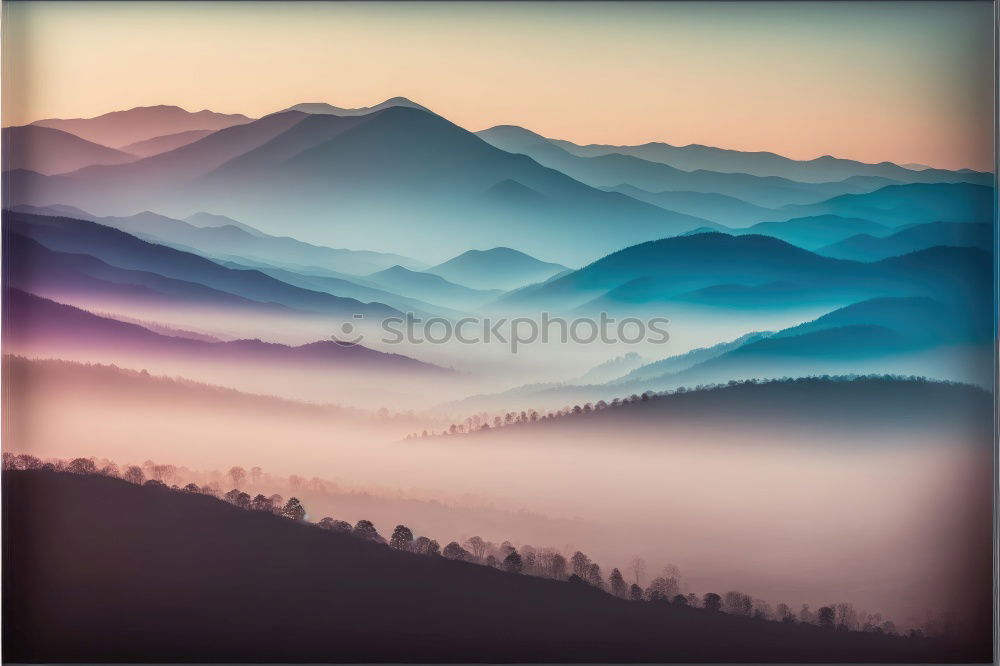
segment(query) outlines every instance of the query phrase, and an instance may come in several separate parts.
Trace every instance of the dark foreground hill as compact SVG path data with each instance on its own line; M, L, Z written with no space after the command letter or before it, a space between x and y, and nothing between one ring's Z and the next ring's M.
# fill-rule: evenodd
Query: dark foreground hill
M409 554L268 514L241 510L207 496L152 487L138 487L116 479L42 471L12 471L4 474L4 649L7 662L173 662L504 662L547 661L628 662L762 661L891 662L987 661L989 652L960 648L934 640L838 631L743 618L665 604L623 601L584 585L519 576L463 562Z

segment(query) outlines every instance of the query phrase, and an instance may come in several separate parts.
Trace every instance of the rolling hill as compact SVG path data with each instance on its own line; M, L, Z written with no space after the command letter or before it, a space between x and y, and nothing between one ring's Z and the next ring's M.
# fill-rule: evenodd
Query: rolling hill
M337 297L327 293L305 289L282 282L257 270L233 270L198 255L145 241L119 230L92 222L68 218L39 216L20 213L8 213L4 219L6 234L19 234L57 252L89 255L117 268L158 274L163 277L195 283L260 303L274 303L299 310L350 317L358 312L375 319L398 315L398 311L378 303L364 304L354 299Z
M874 164L833 157L828 155L809 160L794 160L774 153L740 151L695 144L679 146L656 142L632 146L594 145L579 145L560 140L548 139L554 144L576 155L588 157L615 153L633 156L690 171L701 169L724 172L739 172L762 176L777 176L804 182L825 182L838 181L858 176L884 178L906 183L923 182L967 182L987 185L992 182L991 174L964 169L955 171L929 168L923 165L899 165L887 161Z
M522 252L504 247L498 247L487 250L469 250L445 262L427 269L425 271L463 285L478 289L499 289L510 290L529 284L546 280L557 274L571 270L559 264L541 261Z
M768 235L809 250L815 251L822 247L857 234L867 234L877 236L890 233L890 228L865 219L843 217L828 214L795 218L779 222L761 222L740 230L736 233L759 234Z
M402 263L413 266L422 266L420 262L398 255L324 247L303 242L287 236L280 237L266 234L246 225L222 216L194 215L194 222L174 219L148 211L128 216L94 216L81 212L84 219L117 229L146 240L215 258L233 260L252 259L280 266L296 267L300 269L316 266L328 270L361 275ZM68 215L59 211L59 207L43 207L17 206L13 211L48 216Z
M991 223L993 218L994 191L990 186L965 183L940 183L918 184L891 185L865 194L847 194L809 205L801 206L789 205L777 211L784 219L813 215L834 215L851 218L861 218L887 226L894 227L932 222Z
M771 208L789 204L807 204L849 192L866 192L896 182L885 178L862 176L826 183L805 183L775 176L758 176L740 172L719 172L702 169L687 171L662 163L614 152L593 156L581 157L532 132L513 126L498 126L476 133L484 140L504 150L529 156L543 165L560 171L592 187L613 188L624 184L650 192L672 190L719 194L740 199L756 206Z
M379 250L436 258L464 251L471 245L491 247L515 244L532 254L560 253L559 261L577 263L624 245L712 224L705 220L669 211L619 194L594 189L528 158L494 148L471 133L434 114L413 108L391 107L361 116L310 115L295 111L277 113L249 123L220 130L183 147L134 162L126 169L112 167L86 168L55 180L21 174L12 205L66 203L103 214L121 214L140 209L156 210L179 218L205 209L238 219L266 232L280 228L299 237L340 246L370 247L374 238ZM534 201L494 185L512 180L542 196ZM579 242L568 244L561 242L571 233Z
M242 510L205 495L132 485L118 479L42 471L5 471L4 504L30 512L34 520L4 521L5 537L20 546L7 551L4 565L6 653L11 661L137 661L152 653L161 661L438 662L690 661L698 659L772 661L824 659L866 662L923 662L986 659L988 642L961 645L766 622L662 604L628 602L580 585L510 574L467 563L409 553L270 514ZM171 617L169 632L163 628L164 617Z
M986 251L991 251L993 247L993 231L991 225L979 223L960 223L934 222L904 228L888 236L874 236L864 233L855 235L815 250L820 254L831 257L861 261L875 261L937 246L973 247Z
M243 364L265 363L285 366L304 365L337 369L360 369L373 372L392 371L430 375L443 375L452 371L401 355L377 351L359 344L343 345L327 340L296 346L247 339L215 342L160 334L138 325L96 315L83 310L8 288L5 293L4 324L5 348L16 353L23 350L45 350L58 354L61 349L86 350L112 350L123 355L164 356L176 361L199 359L209 362L237 362Z
M128 144L122 147L123 150L139 157L147 157L176 149L200 139L216 130L207 129L194 129L155 137Z
M508 308L550 308L562 310L604 311L633 310L668 302L701 302L718 306L763 305L786 307L791 303L839 300L850 302L880 296L921 294L954 302L983 302L989 295L989 254L973 248L934 248L871 264L827 258L768 236L752 234L733 236L720 233L703 233L663 239L633 246L609 255L578 270L546 282L507 294L497 302Z
M137 159L137 155L111 148L91 142L64 131L32 125L7 127L2 130L4 171L15 169L23 169L45 174L58 174L76 170L89 165L110 165L131 162Z
M394 293L451 308L474 308L494 299L503 292L499 290L485 290L473 289L450 281L434 273L412 271L397 265L368 275L368 280Z
M119 148L129 144L190 130L217 130L236 125L250 122L250 118L240 114L221 114L206 110L191 112L175 106L159 105L112 112L91 118L63 119L47 119L36 121L33 125L58 129L99 144Z

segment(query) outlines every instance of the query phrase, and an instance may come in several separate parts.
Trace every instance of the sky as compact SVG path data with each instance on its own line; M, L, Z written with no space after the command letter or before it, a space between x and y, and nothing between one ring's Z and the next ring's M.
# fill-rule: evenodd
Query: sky
M257 117L302 102L324 101L340 106L368 106L393 96L407 96L470 130L501 124L517 124L547 136L582 143L638 144L656 140L678 145L697 143L741 150L767 150L803 160L829 154L870 162L918 163L949 168L992 169L992 5L988 2L702 2L588 3L172 2L4 2L4 126L51 117L85 117L141 105L167 104Z

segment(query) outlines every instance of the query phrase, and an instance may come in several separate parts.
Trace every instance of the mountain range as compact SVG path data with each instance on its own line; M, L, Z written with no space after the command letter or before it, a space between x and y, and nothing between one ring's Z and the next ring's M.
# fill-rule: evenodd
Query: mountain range
M67 132L41 126L28 125L16 127L7 127L2 130L3 146L3 170L25 169L43 174L55 174L73 171L89 165L114 165L133 161L138 158L133 154L94 143Z
M577 156L592 157L614 154L626 155L664 164L687 171L705 170L721 172L740 172L764 177L775 176L803 182L817 183L839 181L858 176L884 178L905 182L972 182L989 185L992 181L987 174L966 169L955 171L931 168L924 165L899 165L889 162L873 164L833 157L828 155L809 160L794 160L774 153L761 151L740 151L695 144L676 146L660 142L629 146L601 145L596 144L580 145L561 140L547 139L536 134L535 136ZM514 128L523 132L529 132L520 128Z
M118 269L150 273L177 281L193 283L261 304L277 304L300 311L350 317L357 313L373 318L398 315L398 311L378 303L365 304L353 299L334 296L328 293L297 287L273 278L257 270L239 270L226 267L198 255L142 240L119 230L88 221L62 217L51 217L9 212L5 219L5 251L15 252L19 237L28 238L55 252L90 256Z
M498 247L487 250L469 250L445 262L427 269L426 272L435 274L452 281L477 289L496 289L509 290L521 287L532 283L544 281L556 275L571 270L564 265L541 261L522 252L504 247Z
M303 365L313 368L356 369L374 373L389 371L430 375L446 374L451 371L401 355L381 352L358 344L345 345L326 340L298 346L292 346L249 339L226 341L206 341L157 333L142 326L96 315L86 311L8 287L4 293L4 322L5 348L14 352L70 349L88 351L110 350L125 355L141 355L145 357L167 357L179 362L200 359L205 362L233 362L246 365L257 363L274 364L285 367Z
M54 118L35 121L32 125L61 130L98 144L115 148L121 148L134 143L190 130L207 130L212 131L249 122L250 118L240 114L223 114L206 110L190 112L176 106L160 105L111 112L91 118L60 119Z

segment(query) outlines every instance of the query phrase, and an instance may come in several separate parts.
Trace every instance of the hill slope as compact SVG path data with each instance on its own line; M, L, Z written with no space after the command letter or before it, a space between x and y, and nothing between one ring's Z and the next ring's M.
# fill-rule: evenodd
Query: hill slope
M159 105L112 112L91 118L63 119L47 119L36 121L33 125L58 129L106 146L119 147L136 142L189 130L216 130L249 122L250 118L240 114L221 114L206 110L191 113L177 106Z
M786 661L809 660L918 662L987 659L983 650L951 650L934 642L769 623L667 605L625 602L587 587L502 573L485 567L405 553L268 514L241 510L204 495L135 486L115 479L40 471L5 472L5 544L18 543L3 553L5 653L9 661L205 661L323 662L686 661Z
M569 269L559 264L544 262L519 251L508 248L499 247L488 250L469 250L439 265L426 269L426 272L436 274L448 280L477 289L512 289L528 284L545 280Z
M44 174L57 174L76 170L89 165L110 165L130 162L138 159L135 155L91 142L69 133L51 128L28 125L2 129L2 138L4 145L3 170L25 169Z

